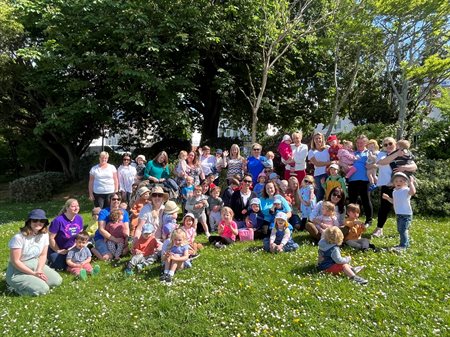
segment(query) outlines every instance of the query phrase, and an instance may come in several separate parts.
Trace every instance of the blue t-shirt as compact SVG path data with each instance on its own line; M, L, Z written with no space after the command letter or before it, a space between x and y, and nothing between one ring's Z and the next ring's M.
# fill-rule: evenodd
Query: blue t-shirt
M186 186L182 188L182 195L187 198L187 197L189 193L193 193L194 189L194 185L190 186Z
M348 181L350 182L355 181L368 181L366 166L369 151L367 150L363 150L365 151L355 151L354 154L357 158L358 159L354 161L353 165L356 169L355 173L350 177Z
M248 172L252 175L253 185L257 185L257 178L259 174L263 171L264 167L263 162L267 161L266 160L265 156L260 156L257 160L254 156L250 156L247 160L247 164Z
M261 203L260 208L264 216L264 220L270 223L273 223L275 216L275 214L271 214L270 211L273 205L274 199L277 198L281 200L282 209L278 210L280 211L287 212L291 212L292 210L291 206L289 204L285 198L278 194L271 199L272 198L260 198Z
M109 216L111 211L109 207L101 210L98 217L98 221L103 221L107 224L109 220ZM121 210L123 215L123 219L122 222L125 223L129 223L129 216L127 211L122 209ZM104 239L102 235L100 233L98 229L97 229L94 235L94 241L101 240L99 239Z

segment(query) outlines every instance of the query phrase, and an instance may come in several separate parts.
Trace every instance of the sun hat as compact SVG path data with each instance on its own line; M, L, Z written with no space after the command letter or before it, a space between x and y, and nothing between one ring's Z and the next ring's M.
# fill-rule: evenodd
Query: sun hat
M151 223L147 223L143 225L142 233L145 234L153 233L154 231L154 227Z
M337 170L339 170L339 166L336 164L331 164L329 167L330 169L333 168Z
M145 163L146 161L146 159L144 155L138 155L135 160L137 162L140 157Z
M275 179L279 178L278 177L278 175L276 173L272 172L271 174L270 172L269 178L270 180Z
M220 149L216 149L215 153L218 154L223 154L223 150L219 148Z
M291 140L291 139L290 135L287 134L283 136L282 141L284 141Z
M40 209L33 209L28 215L28 220L32 219L39 220L48 220L48 219L44 210Z
M151 192L150 191L147 187L143 186L144 187L139 188L137 192L138 196L140 197L147 192Z
M170 200L165 203L164 213L169 214L173 214L178 212L179 210L179 206L178 208L177 204L173 201Z
M169 198L169 195L159 186L154 186L151 192L152 196L154 194L163 194L163 199L165 203Z
M186 217L190 217L191 218L195 221L195 217L193 213L186 213L183 218L182 220L183 224Z
M283 212L278 212L275 217L275 223L277 219L282 219L284 222L284 227L287 228L288 228L289 225L287 219L287 214Z
M279 198L277 197L275 198L273 203L276 204L282 204L282 200Z
M256 205L260 205L261 203L260 199L258 198L252 198L250 201L250 206L256 204Z

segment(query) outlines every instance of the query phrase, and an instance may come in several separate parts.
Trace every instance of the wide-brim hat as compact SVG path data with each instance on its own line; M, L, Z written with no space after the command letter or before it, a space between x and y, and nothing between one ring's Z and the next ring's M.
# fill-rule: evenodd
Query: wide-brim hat
M177 204L173 201L170 200L165 203L164 213L169 214L173 214L178 212L179 210L179 206L178 208Z
M286 229L288 227L287 214L283 212L278 212L277 214L276 212L275 218L275 222L277 219L281 219L284 220L285 225Z
M146 159L144 155L138 155L135 159L136 163L137 162L139 158L143 160L145 163L146 161Z
M261 202L259 198L252 198L250 201L250 206L255 204L259 206L261 203Z
M149 190L146 186L142 186L144 187L139 188L137 192L138 196L140 197L147 192L150 192L150 188Z
M32 219L37 220L47 220L48 222L48 219L44 210L40 209L33 209L28 215L28 220Z
M169 196L160 186L156 186L151 190L151 194L163 194L163 197L165 203L169 198Z

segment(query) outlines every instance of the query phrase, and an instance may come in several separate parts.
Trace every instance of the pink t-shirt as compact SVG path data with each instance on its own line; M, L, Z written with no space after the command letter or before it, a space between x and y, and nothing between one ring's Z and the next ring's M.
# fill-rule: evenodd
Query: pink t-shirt
M187 236L187 240L189 243L190 244L194 243L195 238L196 234L196 229L193 227L188 228L183 226L184 231L185 231Z
M236 236L233 232L229 226L225 226L225 225L224 221L220 221L222 222L219 224L224 226L224 229L221 235L221 236L225 238L229 238L234 241L236 240ZM231 226L232 228L237 230L237 226L236 222L232 221L231 222Z

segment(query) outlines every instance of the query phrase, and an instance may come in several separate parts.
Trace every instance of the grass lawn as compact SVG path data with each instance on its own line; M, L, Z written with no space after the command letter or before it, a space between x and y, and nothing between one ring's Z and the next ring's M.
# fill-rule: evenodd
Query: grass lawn
M102 274L84 283L63 272L63 285L45 296L34 298L11 295L6 289L5 274L9 252L7 243L23 224L28 211L36 207L44 208L52 218L65 201L61 200L32 205L0 203L0 331L7 336L185 336L336 336L450 336L449 291L449 263L450 247L449 220L416 216L411 230L412 246L406 254L400 256L386 251L365 253L344 249L343 255L352 255L354 265L366 265L360 275L369 280L368 286L359 286L346 278L321 274L316 271L317 247L310 243L305 233L295 233L294 238L301 246L297 252L274 255L263 252L261 242L239 243L220 251L207 245L191 269L176 274L174 283L169 286L159 282L159 265L153 265L142 274L125 277L121 267L114 268L108 263L100 263ZM386 248L399 243L393 217L385 227L385 237L372 241L377 247ZM88 222L91 203L80 197L83 218ZM206 238L201 235L198 241L206 243Z

